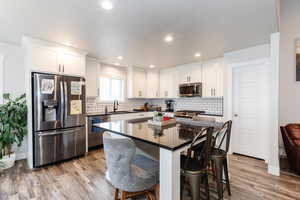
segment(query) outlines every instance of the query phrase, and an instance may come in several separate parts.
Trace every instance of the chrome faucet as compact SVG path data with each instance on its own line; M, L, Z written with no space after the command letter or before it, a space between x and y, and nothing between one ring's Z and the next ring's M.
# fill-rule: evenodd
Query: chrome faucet
M113 106L113 112L116 112L118 110L119 102L116 100L115 99Z

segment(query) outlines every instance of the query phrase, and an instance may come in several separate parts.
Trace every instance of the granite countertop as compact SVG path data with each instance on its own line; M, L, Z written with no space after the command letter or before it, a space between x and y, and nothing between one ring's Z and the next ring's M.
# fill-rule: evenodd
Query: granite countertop
M116 111L115 113L113 112L108 112L106 115L105 112L94 112L86 113L87 118L88 117L93 116L97 116L110 115L125 114L137 113L141 112L145 112L147 111ZM152 112L153 111L149 111L147 112Z
M105 130L119 135L128 137L163 148L173 151L182 147L192 142L193 138L204 128L209 127L213 127L214 129L218 129L220 125L218 124L203 124L199 123L191 125L186 121L182 123L179 121L175 124L162 127L150 125L147 121L152 118L144 118L136 120L123 120L108 122L98 123L93 126L99 127Z

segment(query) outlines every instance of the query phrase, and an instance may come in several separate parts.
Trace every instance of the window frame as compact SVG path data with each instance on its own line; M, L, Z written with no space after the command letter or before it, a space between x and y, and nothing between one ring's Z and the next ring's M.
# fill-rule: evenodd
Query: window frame
M4 86L4 56L2 55L0 55L0 104L3 104L3 100Z
M119 80L121 80L122 84L121 93L122 91L121 98L122 99L116 99L120 102L124 102L126 101L125 92L125 82L126 80L122 77L118 77L102 75L98 77L98 98L97 96L98 102L105 103L111 103L115 100L107 100L101 99L101 78L106 78L110 79L110 84L112 80L112 79Z

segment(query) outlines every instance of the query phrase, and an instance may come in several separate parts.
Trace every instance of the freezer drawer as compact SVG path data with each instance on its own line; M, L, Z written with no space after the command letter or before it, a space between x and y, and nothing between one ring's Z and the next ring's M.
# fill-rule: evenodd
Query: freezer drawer
M69 129L65 129L53 131L41 132L35 132L35 149L34 162L34 166L37 167L63 160L71 158L77 156L85 154L86 147L86 143L85 126L76 128Z

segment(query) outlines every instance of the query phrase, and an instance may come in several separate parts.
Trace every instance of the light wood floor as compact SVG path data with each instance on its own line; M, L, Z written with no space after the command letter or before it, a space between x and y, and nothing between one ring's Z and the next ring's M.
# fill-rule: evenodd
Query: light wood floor
M8 170L0 173L0 200L15 199L19 199L66 200L64 199L73 200L112 200L114 188L105 180L105 172L106 170L103 150L97 150L90 153L88 156L51 166L38 171L31 171L27 169L25 161L19 161L14 168ZM266 171L266 164L262 161L246 157L235 155L230 155L230 170L232 195L229 199L225 194L225 199L238 200L257 200L261 199L266 200L271 200L300 199L300 177L285 173L278 177L268 175Z

